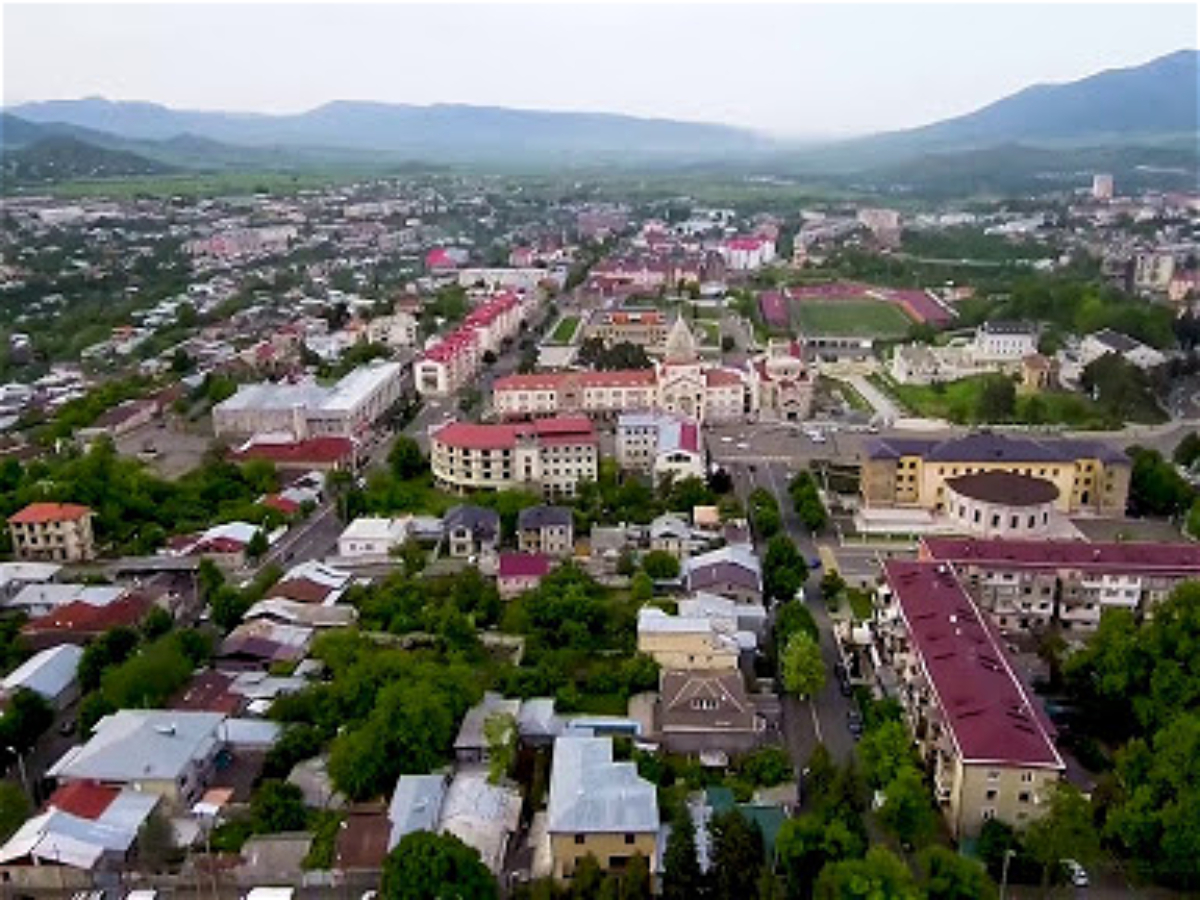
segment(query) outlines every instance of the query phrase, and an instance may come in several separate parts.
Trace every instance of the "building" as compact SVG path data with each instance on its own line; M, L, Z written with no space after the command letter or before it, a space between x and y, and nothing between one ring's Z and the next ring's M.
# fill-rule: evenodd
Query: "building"
M497 566L497 589L501 599L511 599L525 592L536 589L553 567L554 559L542 553L500 553Z
M651 413L623 413L618 418L616 432L616 459L621 468L651 474L655 480L668 476L677 480L690 477L705 478L706 470L698 423L670 415Z
M1007 471L987 471L951 477L945 483L946 490L945 511L949 522L964 533L984 537L1013 538L1049 537L1055 503L1060 492L1053 482L1045 479Z
M424 774L406 774L400 776L389 803L388 816L390 827L387 850L392 851L405 835L418 831L436 832L442 805L447 789L447 780L444 775Z
M419 340L419 320L411 311L398 309L393 314L372 318L367 324L366 336L369 343L379 344L392 348L400 348L415 347Z
M580 481L595 481L598 471L599 439L589 419L582 417L558 417L514 424L480 424L453 422L430 428L431 467L438 485L453 491L523 489L540 491L545 497L573 496Z
M921 541L919 558L951 566L965 589L1002 629L1041 627L1057 620L1065 630L1085 630L1096 627L1105 608L1122 608L1146 615L1184 581L1200 579L1200 546L1192 544L1166 544L927 537Z
M658 608L646 606L639 610L637 629L637 651L653 658L663 669L686 670L737 671L743 648L735 632L728 630L723 622L705 617L673 616Z
M338 539L338 556L344 559L353 559L358 561L377 560L387 560L392 552L407 540L409 519L403 518L360 517L353 520L340 535Z
M754 271L775 260L776 253L774 241L766 237L754 236L752 237L737 237L726 240L719 245L718 252L728 268L733 271Z
M498 717L503 717L509 720L510 726L515 729L517 717L520 711L522 703L520 699L506 699L496 692L487 692L480 702L467 711L464 716L454 743L455 758L459 765L485 764L490 761L490 750L491 744L486 733L486 727L489 720Z
M547 814L547 830L550 838L553 877L562 880L572 878L579 860L589 855L594 856L603 870L622 870L636 853L648 860L652 875L657 873L659 819L656 789L653 783L639 776L634 762L614 762L612 739L604 737L563 736L555 739Z
M863 504L867 507L906 507L945 512L947 501L947 480L960 476L994 471L1009 472L1047 480L1059 490L1053 508L1066 516L1084 513L1124 515L1131 471L1130 458L1112 447L1097 440L1049 439L1006 436L985 431L961 437L943 439L905 438L877 438L866 442L861 487Z
M1150 293L1166 293L1176 271L1176 259L1172 253L1162 252L1144 252L1135 254L1132 280L1133 290Z
M498 353L505 341L517 333L526 315L526 306L516 294L505 292L494 296L472 310L457 328L428 347L420 358L414 364L414 377L416 388L422 396L443 397L451 395L470 382L477 373L487 353Z
M748 545L728 545L690 558L683 564L683 575L686 590L691 593L702 592L724 597L744 603L762 605L763 594L761 568L758 558Z
M46 773L63 784L85 782L120 788L124 787L161 796L168 807L177 810L188 808L198 800L213 773L217 754L224 747L223 728L226 717L218 713L171 710L122 710L102 718L95 726L92 735L86 743L72 747Z
M987 321L976 329L973 345L973 355L984 360L999 360L1018 361L1037 352L1038 332L1037 326L1031 323L1015 321Z
M444 515L443 524L448 554L453 558L464 559L475 558L494 552L500 538L501 526L499 514L494 510L477 506L464 504L452 508Z
M809 418L815 385L815 380L804 360L802 346L798 341L770 338L764 353L752 360L749 367L750 380L749 393L752 409L762 421L797 421Z
M695 542L690 525L684 519L669 513L665 513L653 519L649 525L650 550L667 553L681 561L690 557Z
M1114 193L1114 180L1112 175L1107 173L1098 173L1093 176L1091 195L1093 199L1100 201L1109 201L1113 199Z
M519 549L525 553L537 553L560 558L572 556L574 550L573 511L567 507L542 505L523 509L518 513L517 536Z
M986 821L995 818L1021 829L1045 812L1048 797L1066 769L1051 736L1050 727L1009 664L1006 654L951 570L944 564L889 560L884 567L886 585L880 589L877 644L880 659L897 680L897 696L919 752L932 774L936 800L955 839L975 838Z
M256 459L271 461L280 470L298 471L352 471L357 468L360 446L354 438L330 436L295 440L290 433L278 434L259 434L251 437L246 442L230 451L229 459L240 462Z
M1107 329L1103 329L1085 337L1079 348L1079 363L1082 368L1094 361L1110 353L1115 353L1130 363L1144 370L1152 369L1164 363L1167 359L1161 352L1142 343L1124 334Z
M95 549L92 525L93 511L84 505L68 503L36 502L28 505L8 519L10 535L15 555L20 559L62 562L77 562L95 558Z
M79 664L84 652L82 648L71 644L63 644L39 651L6 676L0 684L6 697L22 689L30 690L39 695L57 710L65 709L79 697L79 690L76 676Z
M217 437L246 436L264 433L286 434L297 440L334 436L346 438L360 437L400 399L402 384L401 363L376 360L349 373L329 389L311 381L283 384L263 383L241 386L235 394L213 408L213 429Z
M668 315L656 309L619 308L615 309L601 309L592 313L585 327L584 339L599 338L609 346L621 343L629 343L656 352L661 351L672 325L672 321Z
M659 695L655 708L655 731L669 752L696 754L708 751L719 751L732 754L751 752L761 743L766 733L767 720L759 712L746 690L744 677L739 671L687 669L662 671Z

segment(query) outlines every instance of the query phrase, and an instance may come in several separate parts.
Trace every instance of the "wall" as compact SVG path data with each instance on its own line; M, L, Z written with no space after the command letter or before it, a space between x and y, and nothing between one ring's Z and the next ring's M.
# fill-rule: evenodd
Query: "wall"
M610 869L612 857L628 858L638 853L647 858L652 874L655 870L655 854L657 833L634 833L632 844L626 842L626 835L621 833L596 833L586 834L582 844L576 843L574 834L551 833L550 837L554 876L559 879L571 878L579 860L590 854L594 856L602 869Z

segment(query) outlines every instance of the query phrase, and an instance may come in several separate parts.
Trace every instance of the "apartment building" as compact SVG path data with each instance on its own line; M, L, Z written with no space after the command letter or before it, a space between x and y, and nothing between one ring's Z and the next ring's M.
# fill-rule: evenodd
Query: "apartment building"
M585 327L584 339L599 338L609 345L629 343L651 350L660 350L665 343L673 322L667 314L655 309L635 309L619 308L598 310L591 315Z
M1035 324L1018 321L997 321L987 321L977 328L972 347L973 355L988 360L1019 360L1037 352L1038 330Z
M997 471L1015 473L1051 482L1059 491L1053 507L1060 513L1070 515L1082 513L1124 515L1131 471L1130 458L1109 445L1096 440L1046 439L1004 436L986 431L942 440L918 438L877 438L866 443L861 486L863 504L868 507L909 507L945 512L948 500L947 481L958 476Z
M580 481L597 479L600 441L591 423L586 417L559 417L514 424L481 424L454 422L430 428L430 457L433 474L440 486L460 492L472 490L501 490L519 488L540 490L545 497L574 496Z
M1021 829L1045 812L1047 798L1066 768L1054 744L1050 726L1013 671L1002 648L948 564L890 560L884 565L885 585L879 590L876 640L881 665L890 671L896 695L919 753L932 771L936 800L955 839L976 837L987 820L995 818Z
M704 616L670 615L659 608L646 606L639 611L637 629L637 651L653 658L663 669L728 671L737 669L741 653L736 631L726 621Z
M1064 629L1081 631L1097 627L1104 609L1121 608L1147 613L1182 582L1200 578L1200 546L1189 544L1088 543L1080 541L1009 540L927 537L921 541L919 559L950 565L971 597L1004 629L1041 627L1056 619Z
M93 511L85 506L67 503L36 502L28 505L7 520L15 555L20 559L71 562L94 559L95 551L92 525Z
M701 447L699 426L694 422L668 415L639 413L619 415L616 432L616 458L621 468L652 474L656 480L665 476L677 479L705 476L704 454Z
M649 410L655 407L657 379L653 369L589 372L523 373L497 378L493 385L493 408L500 417L508 419L582 414L594 417L608 417L627 410Z
M473 380L479 369L486 353L499 353L505 340L516 334L525 316L525 305L515 293L507 292L496 295L471 311L460 326L430 346L414 364L414 380L418 392L425 396L442 397L451 395Z

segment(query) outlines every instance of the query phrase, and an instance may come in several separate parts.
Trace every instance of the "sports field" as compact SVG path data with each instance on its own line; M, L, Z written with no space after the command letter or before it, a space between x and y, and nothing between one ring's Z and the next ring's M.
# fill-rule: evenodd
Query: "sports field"
M913 322L899 307L885 302L865 299L829 300L811 300L793 301L793 319L802 334L822 336L888 338L904 336Z

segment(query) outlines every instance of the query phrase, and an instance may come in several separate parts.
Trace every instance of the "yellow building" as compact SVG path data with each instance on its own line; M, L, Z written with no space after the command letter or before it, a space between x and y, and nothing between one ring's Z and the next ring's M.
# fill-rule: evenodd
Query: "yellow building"
M1038 439L981 432L964 437L941 440L896 438L882 438L871 441L866 448L861 487L865 507L912 507L944 512L947 498L946 481L959 476L995 471L1016 473L1050 481L1058 490L1055 510L1068 515L1086 512L1123 516L1128 494L1131 465L1129 458L1111 446L1094 440Z
M30 504L9 518L8 522L14 551L17 558L69 562L93 559L95 554L92 524L93 512L88 507L76 504L39 502Z
M647 859L651 873L655 874L659 823L656 788L651 782L639 776L634 762L613 762L612 738L567 736L555 739L547 816L547 828L550 840L553 876L561 880L571 879L580 860L591 854L603 870L621 871L636 854Z
M1066 769L1045 722L1010 665L1005 652L948 564L890 560L885 565L886 582L878 597L877 647L881 664L890 671L915 745L933 775L935 798L953 835L959 839L977 836L987 820L995 818L1022 829L1045 811L1048 797Z
M650 656L664 669L689 670L737 670L740 652L739 645L733 633L726 633L715 620L705 617L673 616L656 607L645 607L638 612L637 652Z

